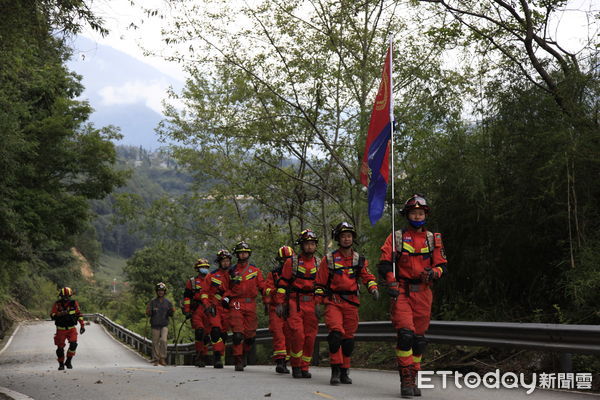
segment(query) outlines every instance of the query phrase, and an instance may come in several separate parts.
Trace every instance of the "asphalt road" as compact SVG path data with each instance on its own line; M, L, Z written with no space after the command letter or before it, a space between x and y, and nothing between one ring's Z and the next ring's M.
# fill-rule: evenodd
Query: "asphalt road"
M369 370L352 370L351 375L354 385L329 386L329 368L312 368L313 378L296 380L289 375L277 375L272 366L248 366L244 372L234 372L231 365L221 370L184 366L154 367L132 350L115 340L99 324L91 323L85 334L80 336L73 370L58 371L53 340L54 326L50 321L22 323L8 347L0 354L0 386L26 395L36 400L49 399L87 400L114 399L141 399L145 400L164 399L291 399L295 400L316 399L399 399L399 381L397 372ZM450 382L445 390L441 388L441 381L434 379L435 389L424 390L422 399L441 400L518 399L587 400L600 398L596 395L542 390L535 390L531 395L527 395L525 389L458 389Z

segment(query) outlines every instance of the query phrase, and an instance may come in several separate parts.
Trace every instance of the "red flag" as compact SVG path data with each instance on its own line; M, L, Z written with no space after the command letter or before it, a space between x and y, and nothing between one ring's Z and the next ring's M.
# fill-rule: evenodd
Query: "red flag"
M368 199L369 217L373 225L383 214L389 176L389 142L392 131L392 91L391 66L391 45L387 52L382 74L382 78L373 107L360 173L361 183L368 187Z

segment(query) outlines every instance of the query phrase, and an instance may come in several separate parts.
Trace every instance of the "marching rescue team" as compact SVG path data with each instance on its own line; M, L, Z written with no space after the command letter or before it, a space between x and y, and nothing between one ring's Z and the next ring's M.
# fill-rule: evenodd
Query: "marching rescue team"
M357 232L352 224L342 221L331 231L338 248L320 259L315 255L319 238L311 229L302 230L297 239L298 254L289 246L279 247L275 259L278 265L264 277L260 268L249 261L253 250L245 240L236 244L232 253L224 249L218 251L215 261L218 267L211 273L209 260L199 258L194 266L197 274L186 281L182 311L191 324L195 337L195 366L204 367L208 361L215 368L223 368L226 342L230 331L235 372L244 370L249 352L255 341L257 325L256 298L260 295L269 319L269 327L273 340L273 360L278 374L289 374L288 361L291 367L291 377L299 379L311 379L310 367L320 318L323 312L326 327L331 369L330 385L352 384L349 371L354 344L354 337L359 321L359 284L363 285L376 301L380 298L379 287L366 259L354 249ZM440 233L428 231L425 226L430 209L423 195L415 194L405 202L400 214L407 218L408 226L389 235L382 246L378 267L380 285L385 285L391 300L390 315L397 337L395 354L401 383L401 397L421 396L416 380L427 342L425 335L430 323L432 300L432 283L446 273L447 261ZM71 369L77 343L77 322L81 325L79 333L84 334L85 328L78 302L72 299L73 291L66 287L61 289L51 312L57 330L54 338L59 370ZM148 303L146 311L152 326L152 363L166 366L168 322L176 310L165 296L168 287L162 282L155 286L157 297ZM212 360L208 359L209 343L213 349ZM70 344L65 358L64 348L67 339Z

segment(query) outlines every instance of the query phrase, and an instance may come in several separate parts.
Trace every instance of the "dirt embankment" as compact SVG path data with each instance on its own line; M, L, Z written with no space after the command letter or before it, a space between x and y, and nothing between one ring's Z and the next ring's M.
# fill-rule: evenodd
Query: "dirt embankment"
M4 338L4 336L13 323L27 320L36 319L23 305L13 300L11 300L4 304L0 306L0 339Z
M93 281L94 275L90 264L83 254L76 248L72 247L70 250L72 255L76 260L78 266L84 279L88 281Z

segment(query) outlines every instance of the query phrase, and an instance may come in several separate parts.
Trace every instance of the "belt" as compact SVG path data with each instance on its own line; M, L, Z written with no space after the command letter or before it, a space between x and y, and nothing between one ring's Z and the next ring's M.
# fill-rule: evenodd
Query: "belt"
M242 303L253 303L257 300L253 297L236 297L238 298L233 298L232 301L236 301Z
M75 326L67 327L61 327L57 326L56 329L59 330L69 330L75 328Z
M419 279L412 279L400 277L396 278L404 284L405 291L405 295L410 297L410 293L420 292L421 291L423 286L428 286Z

